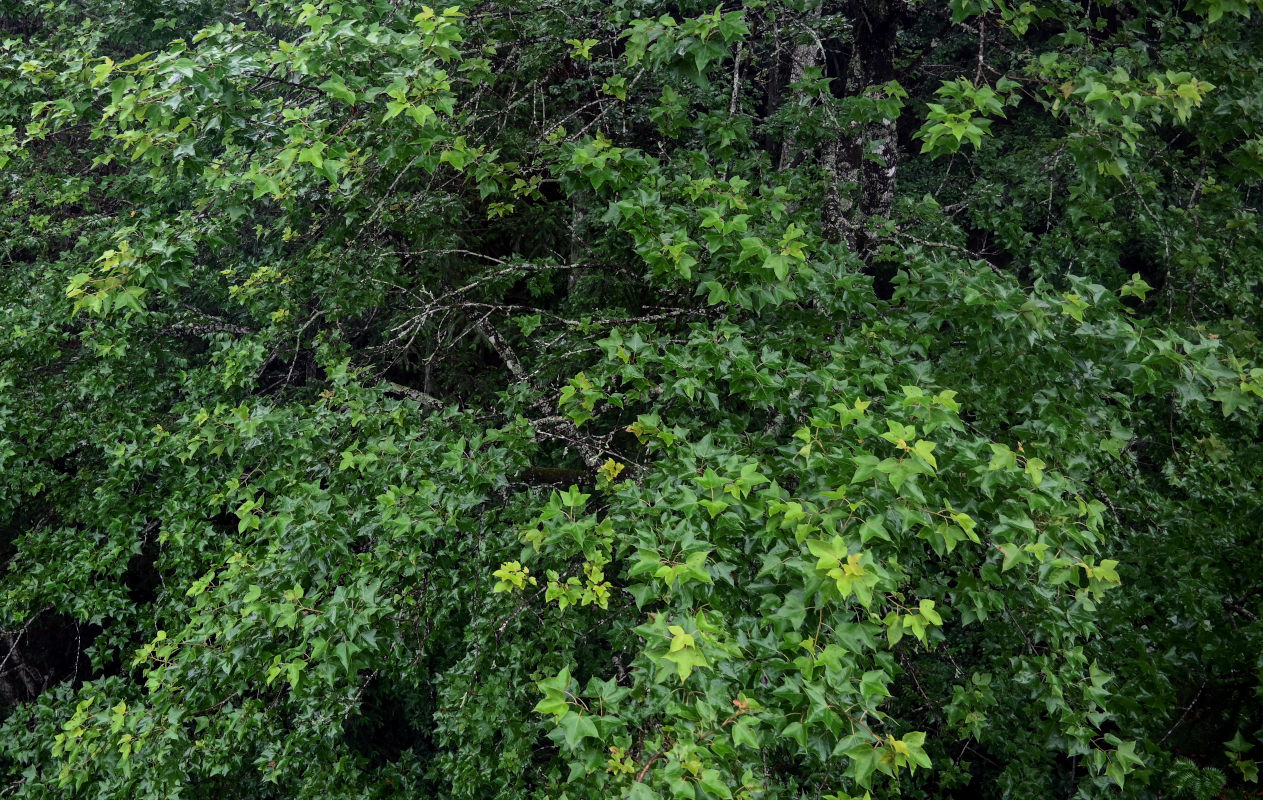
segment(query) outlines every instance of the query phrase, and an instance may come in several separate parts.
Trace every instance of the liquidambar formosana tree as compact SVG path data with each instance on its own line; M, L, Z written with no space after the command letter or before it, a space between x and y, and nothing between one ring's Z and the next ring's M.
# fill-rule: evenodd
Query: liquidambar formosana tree
M1262 503L1259 199L1263 88L1258 3L795 2L495 2L442 10L408 2L69 1L10 5L0 15L0 441L1 792L19 798L653 798L1238 797L1257 775Z

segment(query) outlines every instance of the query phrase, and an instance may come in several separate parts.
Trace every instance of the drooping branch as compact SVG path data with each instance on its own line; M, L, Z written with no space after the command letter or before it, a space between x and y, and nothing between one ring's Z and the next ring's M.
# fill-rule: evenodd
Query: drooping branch
M555 432L547 435L553 438L562 440L574 446L587 466L593 470L599 469L603 462L604 446L581 432L572 420L566 417L550 417L549 420L554 423ZM529 383L529 376L525 370L520 359L512 347L484 316L476 324L477 330L498 355L518 383ZM543 398L535 404L539 406L545 405L547 401Z
M386 388L387 393L402 395L417 402L421 405L429 408L440 409L444 408L444 403L440 400L424 392L392 382L386 382Z

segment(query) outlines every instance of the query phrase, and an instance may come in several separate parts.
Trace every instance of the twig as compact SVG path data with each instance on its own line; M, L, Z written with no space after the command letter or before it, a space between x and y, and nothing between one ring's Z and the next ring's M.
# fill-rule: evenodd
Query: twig
M1159 745L1163 744L1171 734L1188 716L1196 705L1206 685L1206 681L1204 679L1192 701L1184 708L1184 712L1177 721L1173 724L1159 741Z
M1005 274L1000 268L980 254L963 247L944 242L931 241L920 238L902 231L896 231L895 235L926 246L933 247L938 247L962 253L974 260L981 261L985 263L998 275L1003 277Z
M664 748L656 753L648 759L636 779L636 783L642 783L650 768L655 761L665 755L667 751Z
M9 650L5 657L0 663L0 674L4 674L4 668L17 651L19 642L30 626L35 620L44 613L52 608L51 604L45 606L30 616L22 627L15 635L7 633L4 635L13 637L9 644Z

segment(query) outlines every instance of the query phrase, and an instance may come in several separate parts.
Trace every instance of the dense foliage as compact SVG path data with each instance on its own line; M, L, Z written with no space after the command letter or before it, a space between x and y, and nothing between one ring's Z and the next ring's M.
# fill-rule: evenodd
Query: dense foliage
M454 798L1247 797L1263 750L1263 346L1263 32L1258 1L749 0L739 4L497 0L445 10L403 0L50 0L0 9L0 555L0 793L20 798Z

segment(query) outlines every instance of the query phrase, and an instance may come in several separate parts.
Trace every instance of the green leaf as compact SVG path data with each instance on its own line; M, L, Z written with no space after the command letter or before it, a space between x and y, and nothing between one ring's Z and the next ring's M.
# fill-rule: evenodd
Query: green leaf
M327 92L336 99L340 100L348 104L354 104L356 101L356 96L345 84L342 79L338 77L334 77L327 80L320 84L320 88Z
M937 463L932 453L937 444L924 440L917 440L913 446L913 451L930 465L931 468L937 469Z
M1045 468L1045 462L1038 458L1031 457L1026 460L1024 471L1030 478L1033 484L1037 487L1041 485L1043 477L1043 472Z
M574 713L566 715L560 718L559 725L564 732L566 745L571 749L576 749L584 738L598 738L597 728L590 715Z
M732 737L734 744L744 745L758 749L761 745L761 738L757 729L757 721L750 718L741 718L732 726Z
M732 793L723 779L719 771L714 769L709 769L703 771L698 780L698 784L704 789L716 797L725 798L733 798Z
M850 761L846 773L850 777L861 787L866 788L871 787L871 777L877 766L881 750L865 743L857 745L846 751L846 755Z
M625 796L625 800L661 800L661 795L642 782L632 782L631 788Z

